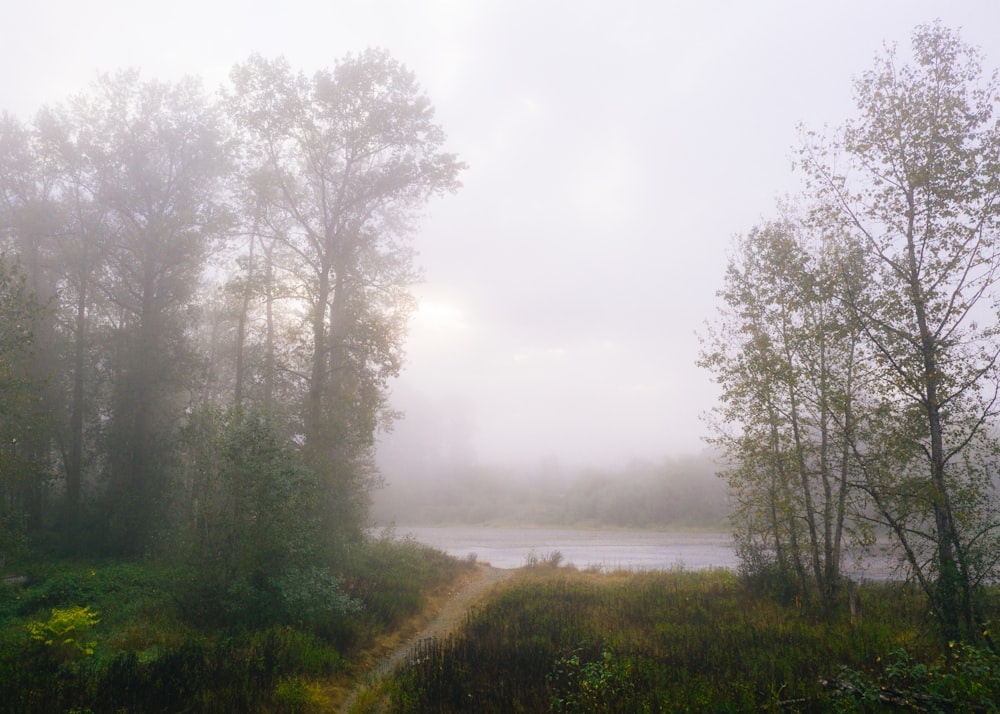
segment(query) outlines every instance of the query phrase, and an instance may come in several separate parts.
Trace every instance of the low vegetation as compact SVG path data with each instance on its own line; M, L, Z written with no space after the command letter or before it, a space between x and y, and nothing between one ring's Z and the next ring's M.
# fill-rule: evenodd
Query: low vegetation
M185 567L114 561L87 563L59 561L39 562L23 570L28 582L0 585L0 709L6 712L88 711L169 712L292 712L329 709L339 679L347 679L366 645L381 634L397 628L424 607L427 594L471 566L413 542L381 537L356 546L348 556L350 577L344 577L341 599L322 619L279 622L271 618L209 622L201 616L204 611L189 604L204 594Z
M411 664L382 687L391 712L534 712L817 711L894 711L898 706L925 711L996 711L1000 694L995 675L1000 660L989 651L959 645L943 650L923 594L903 583L868 584L860 589L865 613L860 621L846 608L831 615L788 592L768 591L730 571L687 572L587 573L542 566L524 569L516 581L476 612L451 639L424 643Z
M1000 701L1000 658L991 650L988 630L981 646L943 642L922 590L903 583L867 583L858 588L860 607L828 610L801 595L792 579L740 575L731 571L583 572L561 564L558 551L529 561L510 582L472 612L452 637L422 643L407 665L356 702L353 712L503 712L844 711L996 711ZM403 627L427 606L427 598L474 565L415 543L386 536L358 544L347 557L340 601L322 620L208 622L186 604L197 590L185 566L128 562L40 562L21 570L28 582L0 585L0 700L3 711L256 712L333 712L353 683L363 679L371 643ZM988 589L981 608L994 620L1000 613L1000 594Z

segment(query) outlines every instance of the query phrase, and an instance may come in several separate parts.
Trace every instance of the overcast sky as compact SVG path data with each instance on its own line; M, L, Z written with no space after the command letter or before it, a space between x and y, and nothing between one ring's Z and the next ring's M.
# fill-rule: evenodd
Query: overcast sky
M86 88L99 72L137 66L146 78L171 79L194 73L212 90L250 53L286 57L293 67L312 73L350 52L382 46L413 70L435 106L452 150L468 163L461 192L433 203L415 241L426 280L415 289L423 304L412 325L406 370L394 387L395 400L410 416L397 430L398 442L457 452L483 463L530 463L553 458L564 464L613 464L701 451L704 428L698 416L711 408L716 389L697 367L698 333L712 316L731 238L773 214L775 199L798 188L790 161L800 121L812 128L837 125L852 112L852 78L867 69L885 41L907 46L913 26L939 19L985 51L987 68L1000 67L1000 2L984 0L733 1L355 0L176 0L160 5L140 0L11 0L5 7L0 55L0 107L27 120L44 102L58 102Z

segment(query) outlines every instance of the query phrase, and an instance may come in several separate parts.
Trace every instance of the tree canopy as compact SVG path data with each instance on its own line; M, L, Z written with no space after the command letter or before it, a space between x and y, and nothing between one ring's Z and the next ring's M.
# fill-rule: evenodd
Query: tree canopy
M27 124L5 114L0 122L0 243L9 256L1 281L0 404L34 429L21 446L35 476L14 483L4 470L5 522L54 531L68 546L112 553L149 555L186 548L202 561L259 571L272 585L255 584L259 593L276 592L278 580L326 578L289 553L309 552L322 566L366 525L367 492L377 480L372 457L375 432L392 422L385 391L400 368L412 286L418 275L410 242L428 200L456 190L463 163L443 150L445 135L413 74L383 51L370 50L308 76L293 72L285 60L253 56L233 69L230 85L212 96L193 78L161 83L129 70L101 77L91 87L61 104L44 108ZM253 553L226 551L235 539L252 545ZM32 345L43 358L25 359Z
M857 547L886 539L911 577L922 585L947 637L974 636L980 629L977 601L978 586L997 575L1000 520L993 477L998 447L997 398L1000 391L997 276L1000 229L1000 128L993 110L1000 86L982 71L980 54L938 23L914 30L911 61L901 63L892 46L855 83L857 116L829 136L806 132L798 161L808 179L796 221L756 229L744 239L728 273L719 328L710 334L702 360L724 387L716 438L726 446L734 467L726 474L741 499L740 526L753 542L764 543L783 567L785 552L802 550L804 535L815 566L818 555L840 558L839 546L818 551L814 514L846 520ZM829 584L819 575L812 580L821 589Z

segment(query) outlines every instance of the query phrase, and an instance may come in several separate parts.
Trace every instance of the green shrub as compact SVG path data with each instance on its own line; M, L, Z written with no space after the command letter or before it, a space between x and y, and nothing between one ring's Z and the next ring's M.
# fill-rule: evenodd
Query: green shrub
M65 609L53 608L49 619L44 622L38 621L29 623L27 627L32 640L45 646L57 660L68 661L80 656L93 655L95 642L87 639L91 627L100 622L96 613L85 607L76 606Z
M634 706L635 689L632 679L631 664L617 655L612 647L603 642L597 652L587 656L587 644L582 644L571 653L557 659L546 679L550 688L550 711L560 714L581 714L587 712L624 710Z
M235 409L222 414L209 409L194 415L182 435L185 457L195 475L191 491L197 494L195 526L181 541L190 543L187 557L193 573L181 595L194 621L255 630L285 624L305 624L320 627L356 610L357 604L340 589L341 580L331 570L332 555L325 546L324 519L318 508L321 481L270 419L262 414Z
M322 701L316 686L297 676L282 680L278 684L275 691L275 701L280 710L292 714L309 711L319 706Z
M866 711L880 702L903 708L929 712L984 711L995 712L1000 710L1000 654L968 644L950 643L948 650L927 664L914 657L906 648L900 647L891 652L884 663L880 674L842 666L829 698L841 712Z
M172 588L163 585L172 578L180 591L186 590L186 571L145 564L109 563L87 567L51 562L32 574L34 585L2 592L10 601L8 622L0 630L0 712L35 712L79 710L144 712L177 711L237 712L266 710L291 711L295 685L343 671L348 666L338 651L318 634L295 627L273 627L256 630L223 630L213 626L198 634L176 617ZM303 573L300 581L284 585L287 591L298 589L307 593L296 601L306 608L307 597L324 598L331 583L315 573ZM93 599L86 607L65 602L82 594ZM99 627L95 610L101 610ZM55 601L59 607L45 607Z

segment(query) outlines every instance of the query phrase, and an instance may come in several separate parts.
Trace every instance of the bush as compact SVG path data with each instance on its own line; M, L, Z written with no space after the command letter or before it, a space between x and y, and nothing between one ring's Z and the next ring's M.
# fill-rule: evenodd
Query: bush
M96 613L91 611L89 607L77 606L65 609L53 608L49 619L45 622L36 621L26 625L32 639L45 646L58 661L68 661L82 655L93 655L95 642L87 640L90 628L100 622Z
M920 663L906 648L900 647L892 651L884 664L881 676L845 667L841 668L839 678L827 684L834 690L830 697L840 712L866 711L873 705L883 703L914 710L936 712L967 711L1000 711L1000 654L967 644L950 643L947 651L929 664Z
M570 655L561 657L557 660L547 678L551 690L550 711L560 714L575 714L588 712L611 711L613 706L620 709L635 705L631 668L629 663L621 659L607 643L601 643L597 652L588 656L586 652L588 648L585 643L575 649Z
M756 594L771 598L783 604L793 603L802 594L797 577L789 568L781 565L774 556L770 549L755 541L744 539L736 541L735 547L738 563L737 571L747 589Z
M299 453L283 440L274 425L262 415L235 410L226 414L209 413L194 415L184 434L186 457L197 476L192 491L197 501L197 522L189 561L195 574L183 596L195 620L245 628L264 628L274 625L302 623L320 627L356 609L356 603L340 591L340 581L329 568L330 554L324 551L317 504L319 484L316 474L304 464Z
M45 650L15 650L11 641L0 650L0 709L13 712L60 711L76 710L146 712L181 711L239 712L256 711L300 711L317 697L316 689L307 683L308 679L326 677L346 669L346 663L336 651L313 635L289 628L275 628L263 632L211 642L197 637L149 658L133 652L120 653L98 666L77 667L57 662Z

